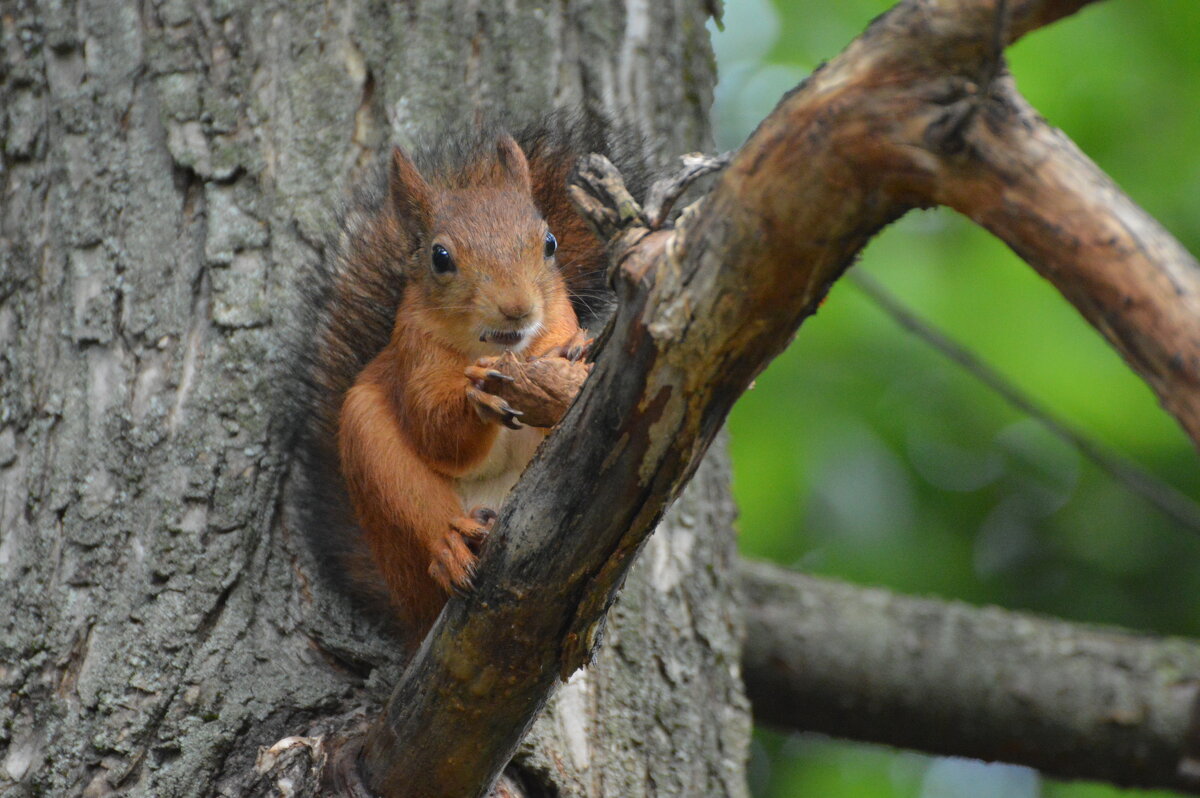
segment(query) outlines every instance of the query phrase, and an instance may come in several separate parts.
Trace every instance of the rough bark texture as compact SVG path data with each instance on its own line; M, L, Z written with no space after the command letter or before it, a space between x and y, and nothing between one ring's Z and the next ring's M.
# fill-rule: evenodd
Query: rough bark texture
M1051 127L1018 94L1009 78L995 82L993 104L963 141L951 135L951 148L970 147L973 157L964 163L950 162L938 177L938 201L957 209L994 233L1057 287L1155 391L1166 410L1176 417L1194 442L1200 440L1200 264L1154 220L1118 189L1062 132Z
M288 526L282 496L286 431L275 424L288 370L285 344L301 268L316 259L345 189L389 141L488 109L527 114L576 103L620 112L662 155L704 146L713 70L699 3L299 3L168 2L5 3L0 16L0 134L0 583L0 793L7 795L276 795L285 771L302 784L315 750L297 742L255 765L259 747L363 722L356 708L378 696L397 675L394 649L322 585ZM738 621L730 612L728 488L719 456L702 487L657 545L674 583L657 588L653 556L631 581L611 652L530 738L529 768L561 795L595 795L617 783L626 796L702 784L709 794L742 795L740 768L747 724L736 676ZM719 734L707 723L673 721L708 694L727 697L734 722Z
M1084 777L1123 785L1199 791L1191 730L1200 683L1200 644L1182 640L1165 640L1004 611L901 596L796 574L762 563L743 562L741 568L748 632L743 663L756 719L778 726L921 749L933 753L1003 761L1033 766L1060 778Z
M577 194L614 252L620 307L577 402L526 473L492 534L500 543L485 550L476 592L452 601L389 702L387 722L375 725L365 748L367 769L384 784L424 794L443 779L438 769L453 757L454 741L472 739L479 754L458 792L499 772L519 734L545 700L558 673L567 676L587 658L615 590L657 518L689 477L733 400L784 345L875 231L913 207L942 202L964 183L1017 185L988 148L995 129L1032 128L1003 78L1002 49L1012 39L1085 4L1080 2L1006 2L910 0L897 6L781 102L732 160L711 192L682 215L675 228L651 232L603 159L590 161ZM1163 233L1150 254L1130 260L1125 238L1087 234L1089 260L1057 283L1145 376L1159 374L1164 349L1178 378L1150 382L1189 431L1196 393L1200 315L1187 312L1200 292L1200 272ZM1087 205L1096 218L1078 219L1081 186L1095 185L1087 179L1050 182L1051 206L1039 208L1032 223L1088 231L1126 220L1138 231L1147 229L1129 201L1107 194L1105 203ZM1125 286L1135 302L1114 302L1108 275L1113 263L1131 263ZM1061 168L1075 175L1096 174L1095 166L1060 146ZM1029 261L1051 274L1064 262L1050 252L1028 252ZM1020 252L1032 237L1025 231L994 226ZM523 601L537 590L556 590L556 600L539 606ZM497 699L485 714L469 698L485 689ZM498 629L520 647L501 650Z
M1009 3L946 0L899 4L783 101L737 155L711 199L708 218L736 217L725 223L731 230L759 229L778 258L793 246L812 277L811 291L824 292L868 235L911 208L947 204L987 227L1050 280L1139 372L1194 441L1200 446L1200 265L1057 130L1051 129L1020 97L1003 71L1002 45L1087 3L1083 0ZM779 181L761 178L779 174L805 177L803 185L790 191Z
M715 538L706 530L730 528L734 512L726 490L729 478L723 457L709 457L685 492L649 540L609 616L606 634L594 664L578 672L551 699L548 710L522 745L518 760L524 768L555 775L545 781L556 785L562 798L597 796L747 796L743 767L750 723L741 681L740 650L743 628L736 590L734 552L728 538ZM669 689L630 686L649 676L666 681Z
M399 676L392 646L326 589L291 534L282 489L287 431L275 423L287 369L282 344L301 266L317 258L339 196L388 140L500 107L519 115L577 101L619 109L665 153L702 145L711 72L699 4L366 3L67 3L8 3L0 14L3 154L0 242L0 623L0 787L7 795L270 795L292 787L311 795L322 760L341 761L340 732L370 723L369 707ZM698 466L732 400L786 342L873 233L912 206L950 202L988 225L1056 282L1144 375L1195 437L1198 268L1063 142L1044 133L1003 79L1003 44L1084 4L1083 0L915 0L903 3L781 103L732 162L712 193L672 230L648 233L620 196L610 200L624 305L582 395L504 512L475 594L453 603L398 693L390 717L426 759L404 760L460 795L480 791L479 759L495 774L555 685L589 657L617 589L628 582L597 665L562 690L505 790L570 795L744 794L740 773L746 723L737 688L737 621L729 600L727 507L720 461ZM1006 170L1010 161L1029 173L1041 153L1064 161L1048 187ZM664 507L698 473L676 519L646 542ZM1034 216L1013 224L1007 197ZM475 746L483 720L488 750Z

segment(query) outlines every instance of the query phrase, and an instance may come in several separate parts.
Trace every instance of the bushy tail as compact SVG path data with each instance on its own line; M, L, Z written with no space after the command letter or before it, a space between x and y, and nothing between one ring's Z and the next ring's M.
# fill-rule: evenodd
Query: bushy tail
M404 288L405 241L389 223L384 173L380 170L362 185L340 215L336 234L327 242L324 259L307 275L303 290L303 307L294 337L297 380L293 418L296 496L302 530L326 577L381 617L391 619L388 591L371 558L354 518L341 472L337 441L338 418L343 398L361 371L388 343Z
M336 236L328 243L323 261L306 279L303 307L295 334L297 384L294 389L295 411L289 415L295 442L297 501L303 531L327 577L374 612L395 622L395 609L354 518L341 473L337 443L337 422L343 397L363 369L388 343L404 290L403 266L418 245L401 231L388 202L386 175L381 171L357 192L341 215ZM605 282L607 260L604 248L577 213L566 191L566 181L578 157L591 152L603 153L621 168L634 195L641 196L647 181L641 142L635 136L610 136L603 120L560 112L523 127L494 122L465 133L448 124L443 129L457 132L413 149L412 159L429 182L448 189L469 182L479 158L494 156L496 142L503 131L512 129L530 164L536 203L559 242L557 261L564 274L581 326L595 331L611 311L611 298Z

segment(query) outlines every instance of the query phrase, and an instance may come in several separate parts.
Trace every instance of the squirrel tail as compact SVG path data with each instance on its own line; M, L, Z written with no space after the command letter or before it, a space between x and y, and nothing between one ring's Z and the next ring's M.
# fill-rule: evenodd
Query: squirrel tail
M361 371L388 343L405 287L402 265L411 255L412 240L400 231L388 202L386 171L381 169L355 193L341 213L335 235L327 242L323 259L304 276L302 309L293 336L296 350L292 357L298 379L289 396L293 411L287 415L293 437L295 494L300 526L326 578L400 633L408 626L398 613L355 520L341 471L337 440L338 419L343 399ZM641 197L648 182L643 142L634 135L615 133L603 118L561 111L525 126L507 125L501 119L464 132L461 125L442 126L457 132L412 149L412 159L422 175L444 189L469 185L479 160L491 154L502 132L512 130L530 165L535 202L559 241L558 262L582 327L595 333L612 312L612 297L606 283L607 257L604 247L577 212L566 191L566 182L579 156L592 152L604 154L621 168L631 192Z
M361 371L389 341L405 286L402 265L407 257L402 240L388 224L385 171L380 167L356 192L339 214L336 231L325 243L324 256L304 273L300 315L292 337L294 345L292 360L297 378L288 400L294 404L289 415L296 468L293 472L299 524L324 576L373 615L402 632L383 577L373 563L354 516L341 471L337 439L338 420L343 398Z

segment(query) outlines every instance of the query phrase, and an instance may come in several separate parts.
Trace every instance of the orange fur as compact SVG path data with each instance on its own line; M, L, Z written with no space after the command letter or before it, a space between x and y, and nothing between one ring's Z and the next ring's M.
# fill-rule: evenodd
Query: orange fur
M326 577L412 644L419 642L453 588L467 583L489 515L468 515L477 504L497 509L542 437L538 429L508 430L497 423L509 416L501 399L483 392L477 357L500 354L502 341L523 324L514 319L540 317L541 331L528 333L524 355L535 355L576 339L580 324L595 333L612 309L604 244L590 231L568 197L566 177L583 153L601 152L617 163L635 197L643 192L648 174L642 156L649 149L635 136L584 112L552 114L519 127L510 139L496 121L464 125L451 122L409 156L397 149L384 173L359 185L340 215L338 228L319 263L301 282L305 297L295 335L297 375L292 422L300 525ZM431 255L434 245L445 247L459 267L456 276L433 273ZM554 262L544 257L546 226L559 240Z
M418 636L433 623L451 589L469 586L476 557L468 543L486 533L464 504L460 483L487 461L503 426L481 406L479 391L464 373L479 357L498 354L511 344L481 339L523 334L521 353L533 357L574 340L580 331L562 275L544 255L546 224L534 203L529 163L512 138L502 137L491 157L476 163L466 189L428 183L400 150L394 154L389 182L388 212L394 220L373 234L401 241L379 249L410 252L403 264L406 282L389 343L360 373L341 406L337 436L341 467L356 518L397 610ZM429 265L434 246L446 250L456 267L452 273L439 273ZM505 467L522 469L524 461Z

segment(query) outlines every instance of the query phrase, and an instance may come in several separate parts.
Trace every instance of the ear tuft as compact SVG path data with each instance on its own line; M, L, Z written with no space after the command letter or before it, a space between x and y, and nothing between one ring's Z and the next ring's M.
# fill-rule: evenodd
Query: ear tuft
M388 190L389 200L395 213L404 218L427 224L431 214L432 190L405 151L400 146L393 147L388 177Z
M498 162L505 177L519 188L525 192L532 192L529 164L523 151L511 135L505 134L497 141L497 156Z

